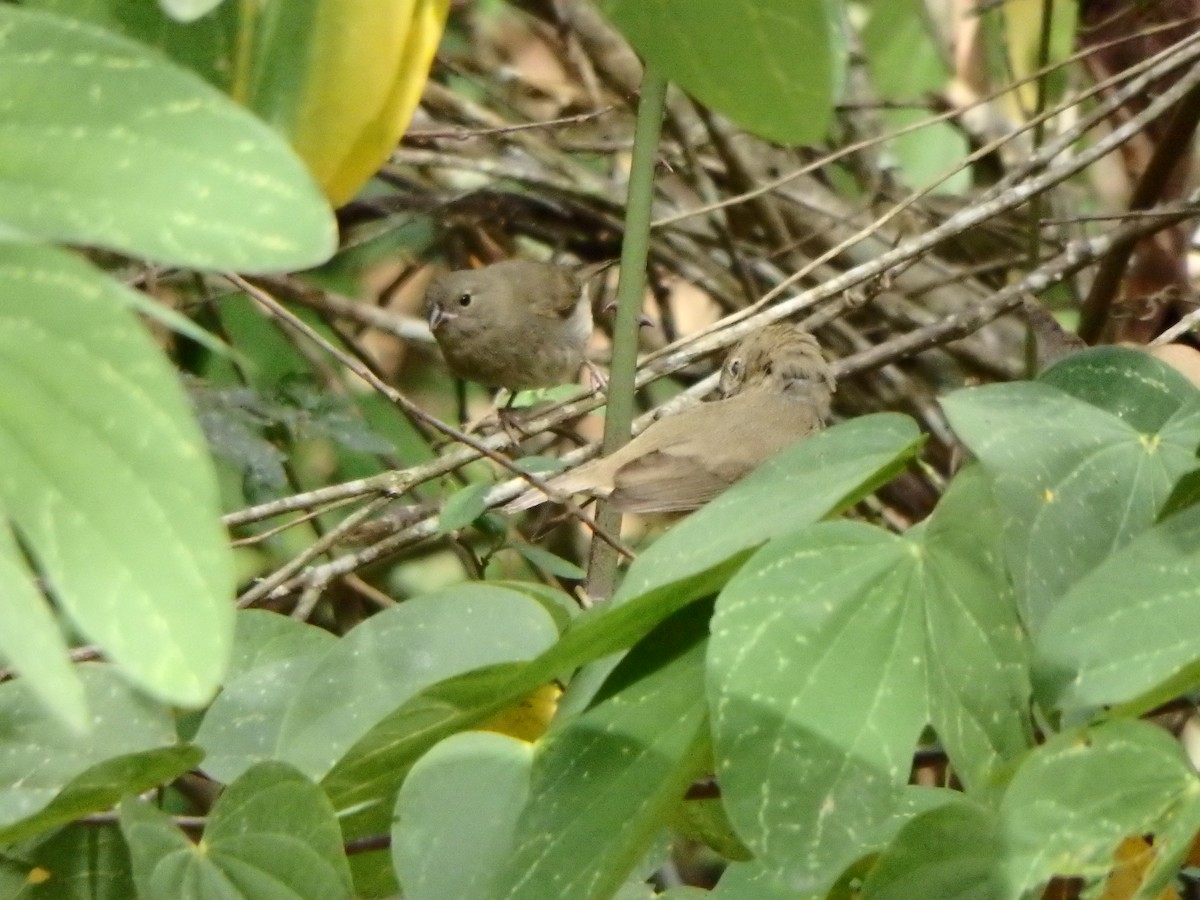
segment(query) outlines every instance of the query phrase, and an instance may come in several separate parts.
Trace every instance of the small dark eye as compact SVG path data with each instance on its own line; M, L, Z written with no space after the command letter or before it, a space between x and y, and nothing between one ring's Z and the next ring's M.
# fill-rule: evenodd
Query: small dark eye
M773 363L767 363L764 369L764 374L770 377L773 373Z
M728 371L733 377L737 377L741 374L743 367L741 360L735 359L729 363Z
M469 307L473 299L471 293L464 293L459 296L457 301L459 306L464 308Z

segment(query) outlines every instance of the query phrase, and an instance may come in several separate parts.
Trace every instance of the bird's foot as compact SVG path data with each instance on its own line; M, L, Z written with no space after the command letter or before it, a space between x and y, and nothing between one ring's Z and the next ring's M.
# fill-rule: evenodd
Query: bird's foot
M597 392L607 393L608 385L608 381L607 377L597 365L589 360L584 360L584 367L588 374L588 379L590 383L590 387Z

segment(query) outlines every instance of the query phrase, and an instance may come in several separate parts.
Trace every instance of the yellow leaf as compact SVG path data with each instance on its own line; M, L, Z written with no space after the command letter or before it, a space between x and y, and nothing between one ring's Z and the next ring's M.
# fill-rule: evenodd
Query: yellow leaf
M1012 73L1018 79L1028 78L1039 69L1038 53L1041 41L1043 0L1006 0L1004 7L1005 36ZM1071 54L1076 14L1073 0L1054 0L1052 7L1052 21L1049 51L1049 62L1066 59ZM1033 80L1020 86L1017 92L1021 109L1027 116L1036 106L1037 85Z
M350 5L339 0L317 0L308 15L307 44L303 47L272 47L271 52L292 52L298 56L291 62L300 77L291 90L267 90L259 101L250 100L258 113L284 131L334 206L347 202L388 158L413 115L448 16L449 0L361 0ZM255 60L254 64L281 67L278 61Z
M1129 900L1135 896L1143 881L1147 871L1154 861L1155 855L1153 847L1140 837L1130 837L1123 840L1114 854L1116 865L1107 880L1100 900ZM1157 900L1178 900L1179 895L1171 886L1159 893Z

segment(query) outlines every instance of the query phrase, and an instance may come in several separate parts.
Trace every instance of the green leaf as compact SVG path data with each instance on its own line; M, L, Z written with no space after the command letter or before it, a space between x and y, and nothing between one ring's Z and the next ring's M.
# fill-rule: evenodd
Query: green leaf
M412 767L398 796L392 830L392 854L397 878L408 900L436 900L484 896L488 879L503 863L510 850L515 826L528 795L534 746L510 737L489 732L465 732L438 743ZM469 854L462 853L464 847L472 848Z
M830 886L846 865L883 845L895 828L917 738L926 722L932 721L966 787L984 784L996 764L1023 752L1032 741L1025 711L1029 691L1027 659L998 545L997 516L979 471L961 473L931 518L902 537L856 522L823 523L769 543L748 560L719 596L709 655L708 683L722 796L732 822L757 859L786 882Z
M288 662L305 657L322 655L337 643L337 638L328 631L277 613L255 609L244 609L237 612L233 647L228 674L230 680L249 674L264 666L280 662Z
M319 661L337 644L337 639L326 631L275 613L257 610L239 611L230 674L221 691L206 713L195 736L195 743L205 750L203 769L210 776L225 783L231 782L257 763L276 757L284 714Z
M943 51L931 29L922 0L871 0L866 5L870 16L862 32L865 57L875 87L880 96L892 100L920 100L929 93L943 88L950 74Z
M545 388L519 391L514 394L510 394L510 401L507 405L512 408L529 408L541 403L559 403L572 399L578 395L580 389L578 384L571 383Z
M349 756L334 769L333 784L340 784L338 772L352 771L344 785L356 798L343 803L338 788L328 788L340 808L363 801L363 791L371 800L390 795L411 763L437 739L466 724L477 722L529 693L549 676L508 697L497 688L511 681L510 669L498 681L493 674L495 660L531 655L548 644L557 628L544 600L488 584L474 584L420 597L367 620L340 640L303 641L293 653L277 658L274 654L229 683L208 712L195 739L207 751L204 770L222 780L230 780L263 759L302 759L324 774L330 765L314 761ZM482 695L471 694L464 710L432 689L442 681L452 693L456 675L476 669L466 680L483 679ZM448 715L455 725L429 738L428 723ZM367 765L370 775L356 771L360 763ZM374 742L380 741L393 753L386 753ZM356 756L361 746L365 761ZM383 782L378 794L371 789Z
M127 290L73 255L48 247L0 242L0 381L6 386L0 397L0 502L70 620L139 686L166 701L186 706L203 705L213 694L227 661L232 629L233 560L222 525L216 479L204 443L171 367L121 299Z
M46 708L76 733L85 731L88 720L83 687L68 657L68 647L48 604L37 588L34 575L30 571L6 521L0 516L0 585L4 585L4 600L0 604L0 659L5 660Z
M128 852L116 824L74 824L6 849L0 857L0 896L25 900L124 900L136 896Z
M342 810L391 800L412 764L439 741L485 720L529 695L533 690L550 680L541 662L504 664L450 678L421 691L380 721L348 750L321 782L337 809Z
M206 898L295 897L348 898L353 895L349 869L342 846L340 828L327 799L315 785L286 765L269 761L253 768L226 789L213 809L200 844L193 844L162 812L137 799L122 803L119 820L132 856L138 896L144 900L172 900L181 896Z
M438 517L438 533L444 535L470 525L487 509L484 499L493 486L485 481L468 485L452 494L446 500Z
M157 3L144 3L139 0L24 0L22 5L89 22L113 32L117 32L159 51L165 56L192 70L225 93L230 93L234 75L233 50L241 27L237 3L227 2L220 4L211 15L185 25L170 18Z
M670 827L673 832L686 839L709 847L726 860L749 861L753 855L736 834L719 798L701 798L683 800L671 814Z
M1159 521L1163 520L1182 510L1197 505L1200 501L1200 470L1195 470L1184 475L1177 481L1159 513Z
M692 780L702 772L708 760L707 714L702 688L708 609L693 607L675 614L630 651L610 676L597 703L538 743L527 801L515 828L513 843L493 883L472 897L481 900L562 896L582 899L610 897L632 872Z
M1182 750L1169 733L1146 722L1113 721L1088 730L1060 734L1035 751L1019 769L1005 793L1000 808L1006 847L1004 865L1009 882L1029 889L1054 875L1093 878L1106 875L1112 866L1112 853L1126 836L1157 833L1169 820L1180 815L1191 823L1192 834L1200 824L1200 782Z
M1092 728L1057 735L1024 758L995 809L960 800L914 818L881 856L864 887L863 900L924 900L929 897L1019 899L1054 877L1078 877L1093 885L1113 870L1115 849L1126 836L1155 835L1155 856L1177 860L1200 825L1200 793L1197 776L1169 733L1144 722L1114 721ZM1166 873L1157 870L1153 877L1162 883Z
M1053 707L1067 709L1126 703L1140 697L1138 706L1144 710L1200 684L1200 649L1193 638L1200 628L1200 507L1192 507L1154 526L1084 576L1049 613L1035 640L1038 693Z
M716 887L710 894L710 900L826 900L827 891L796 891L781 881L773 871L756 860L746 863L732 863L725 868Z
M857 418L799 443L740 482L704 509L675 526L633 564L614 602L598 606L573 619L559 641L526 664L470 674L425 691L378 723L342 759L322 783L339 808L389 797L413 761L441 738L479 722L551 680L567 676L579 667L632 646L671 614L719 587L749 550L773 536L793 530L856 501L892 475L922 442L913 420L893 413ZM684 539L671 538L682 528ZM656 550L667 541L667 553Z
M1106 346L1089 348L1072 354L1041 374L1037 382L1051 385L1085 402L1112 413L1141 432L1151 433L1161 430L1188 405L1196 402L1198 391L1180 372L1145 352L1123 347Z
M1153 524L1175 481L1196 465L1195 448L1200 442L1200 400L1179 406L1155 431L1140 431L1124 419L1045 384L1021 382L960 390L941 400L952 426L993 477L995 495L1004 513L1007 554L1023 619L1035 632L1051 608L1079 578ZM1158 393L1152 385L1146 392L1148 407Z
M537 568L560 578L576 580L583 580L586 576L586 572L579 566L541 547L514 541L509 547Z
M845 64L840 5L830 0L692 0L685 4L639 0L600 0L600 9L614 22L642 57L696 98L762 138L788 144L814 142L824 137L832 116L834 96L840 92Z
M969 900L1015 898L1020 895L1006 886L1000 871L1000 829L992 811L963 799L931 811L915 819L903 828L869 874L862 893L863 900L928 900L931 896L943 900Z
M176 745L174 724L168 710L133 692L108 665L92 664L80 667L92 726L86 740L44 714L39 704L21 681L0 684L0 832L0 844L17 841L92 812L106 809L122 797L165 783L195 765L201 755L193 748Z
M0 137L0 222L47 240L98 246L164 263L204 269L230 269L246 272L287 271L314 265L331 256L337 239L332 213L302 163L268 126L192 73L179 68L139 44L91 25L7 4L0 7L0 95L6 98L6 127Z
M950 75L943 46L934 34L922 0L876 0L869 4L870 18L862 33L865 56L877 94L884 100L922 102L929 94L943 90ZM928 122L924 127L889 139L884 145L898 158L906 184L922 187L945 175L965 160L968 147L961 130L946 122ZM886 109L879 112L889 134L929 119L928 112L922 109ZM970 187L970 172L961 170L939 185L934 192L962 194Z
M311 672L284 713L276 753L313 777L323 777L346 751L383 719L422 690L461 673L505 663L533 659L559 636L552 618L539 603L522 594L486 584L468 584L419 597L369 618L342 638Z
M524 594L542 605L553 619L560 633L580 614L581 610L577 600L563 591L537 582L508 580L490 581L493 586L506 588Z
M1030 652L1027 639L1019 623L1012 589L1003 560L1002 518L990 490L990 483L977 465L960 471L928 520L908 537L920 540L925 555L920 592L924 599L924 632L931 721L947 751L955 771L969 791L985 784L990 772L1002 761L1010 759L1032 745L1032 727L1028 718L1030 686Z
M786 873L766 865L760 860L729 865L712 894L712 900L851 900L858 900L859 891L856 885L861 884L863 877L874 865L874 857L867 856L843 872L832 890L812 882L805 882L802 887L789 882ZM910 786L902 792L891 822L880 834L894 835L916 818L944 806L961 802L964 795L957 791L938 788L922 788Z
M736 829L759 860L782 873L785 882L829 886L845 866L875 847L889 824L911 767L911 755L929 712L925 689L926 661L922 646L917 547L899 537L859 523L833 521L772 542L752 557L719 596L709 649L708 684L718 773L723 800Z
M842 511L891 478L918 450L923 440L913 420L898 414L885 413L859 417L834 426L781 452L713 501L670 529L632 564L613 601L617 606L639 597L641 602L660 604L667 594L679 605L720 588L739 559L765 541Z
M566 465L561 458L535 455L520 458L514 461L514 465L522 471L532 474L551 474L562 470Z

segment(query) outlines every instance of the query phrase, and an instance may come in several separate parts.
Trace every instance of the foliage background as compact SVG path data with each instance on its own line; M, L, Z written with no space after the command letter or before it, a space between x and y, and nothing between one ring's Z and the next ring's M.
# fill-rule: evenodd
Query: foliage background
M952 4L695 0L687 12L667 3L442 2L221 4L40 1L0 6L0 93L9 99L0 136L1 452L0 621L0 889L13 896L571 896L866 897L1179 896L1199 815L1194 768L1183 749L1197 683L1195 462L1200 416L1191 382L1147 353L1103 346L1056 360L1085 343L1166 343L1189 328L1190 158L1198 105L1193 5L1010 1L977 16ZM635 396L644 418L707 391L715 352L767 321L799 316L838 361L837 420L681 524L629 523L622 537L638 551L611 599L582 611L577 586L602 596L586 530L542 515L514 522L492 511L537 476L587 457L551 430L597 438L594 392L558 391L532 413L520 446L503 430L464 435L455 424L486 407L486 393L446 378L419 317L422 291L435 266L465 267L516 254L559 260L647 259L599 287L598 310L617 288L618 324L603 316L593 349L621 385L627 325L644 312ZM671 81L653 155L633 141L658 125L652 96ZM625 213L644 201L653 222L644 231Z

